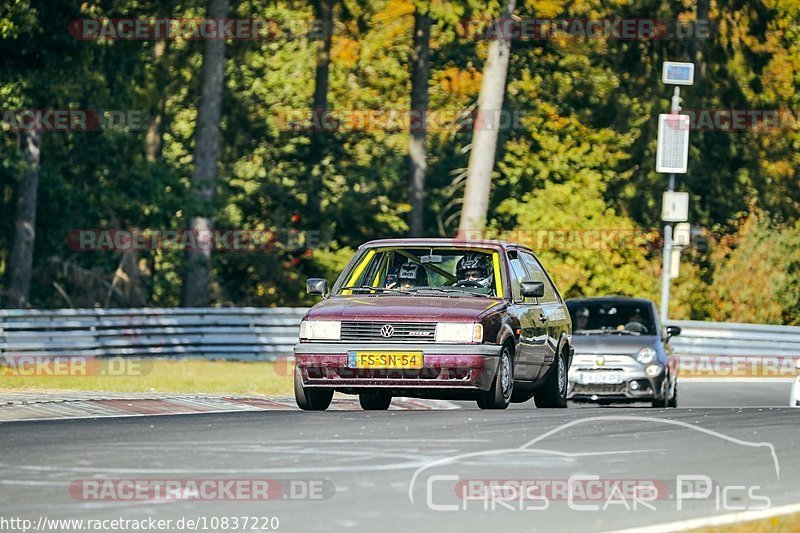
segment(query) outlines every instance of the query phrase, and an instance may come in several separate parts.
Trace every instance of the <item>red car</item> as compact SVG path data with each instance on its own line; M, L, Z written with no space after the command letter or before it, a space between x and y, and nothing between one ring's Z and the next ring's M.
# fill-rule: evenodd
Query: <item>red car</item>
M563 300L547 272L530 249L510 243L495 241L468 242L449 239L395 239L372 241L361 246L329 292L327 280L314 278L307 280L307 293L322 295L323 300L310 309L300 325L300 341L294 348L296 364L294 389L298 406L305 410L325 410L330 405L334 391L358 395L364 410L388 410L393 396L467 400L475 400L482 409L504 409L512 402L523 402L533 397L537 407L566 407L568 372L573 355L571 318Z

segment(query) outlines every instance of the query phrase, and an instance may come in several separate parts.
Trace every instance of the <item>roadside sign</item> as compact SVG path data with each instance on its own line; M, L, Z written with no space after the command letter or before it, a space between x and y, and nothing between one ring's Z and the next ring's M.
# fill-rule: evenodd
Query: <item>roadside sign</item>
M691 230L691 225L687 222L683 222L676 224L673 236L673 246L690 246Z
M670 265L670 279L674 279L679 276L680 266L680 260L681 250L678 248L674 248L671 250Z
M656 159L656 171L662 173L687 173L688 163L688 153L690 118L688 114L660 114L658 122L658 139Z
M693 85L694 77L694 67L695 69L694 63L665 61L662 67L662 83L673 85Z
M688 219L689 193L685 192L665 191L662 197L662 212L661 217L663 221L670 222L686 222Z

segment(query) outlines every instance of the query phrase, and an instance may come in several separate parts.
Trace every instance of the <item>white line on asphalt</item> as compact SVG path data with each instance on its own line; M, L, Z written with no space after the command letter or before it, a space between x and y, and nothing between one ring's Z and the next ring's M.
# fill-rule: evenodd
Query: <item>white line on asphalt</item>
M621 530L615 530L615 533L669 533L704 527L720 526L763 519L800 512L800 502L764 510L752 511L745 511L705 517L665 523Z
M790 377L762 378L758 377L722 377L718 378L692 377L679 377L679 382L700 383L729 383L734 382L757 383L792 383L796 378Z

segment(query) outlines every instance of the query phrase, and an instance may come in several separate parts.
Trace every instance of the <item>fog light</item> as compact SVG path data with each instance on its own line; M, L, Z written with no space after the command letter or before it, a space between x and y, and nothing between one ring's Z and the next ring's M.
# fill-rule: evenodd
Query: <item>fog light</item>
M640 387L638 382L636 381L632 381L629 386L631 390L638 390L639 388Z
M648 366L647 366L645 371L647 376L651 378L658 376L662 371L662 367L659 365L650 365Z

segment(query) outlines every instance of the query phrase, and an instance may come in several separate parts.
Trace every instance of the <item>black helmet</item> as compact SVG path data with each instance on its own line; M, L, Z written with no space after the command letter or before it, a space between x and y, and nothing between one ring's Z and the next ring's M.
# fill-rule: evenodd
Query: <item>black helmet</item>
M427 278L427 274L424 268L418 264L410 262L406 262L400 266L398 273L398 284L401 285L409 284L413 286L427 286L428 282Z
M491 278L492 272L489 264L488 257L484 254L477 252L468 252L457 262L456 273L459 281L467 280L467 271L477 271L478 275L478 280L483 286L488 287L491 283Z

